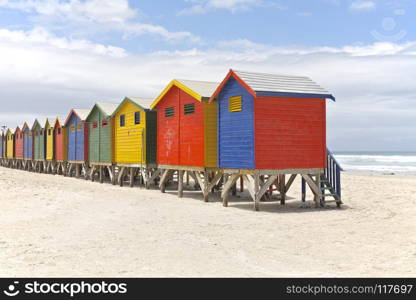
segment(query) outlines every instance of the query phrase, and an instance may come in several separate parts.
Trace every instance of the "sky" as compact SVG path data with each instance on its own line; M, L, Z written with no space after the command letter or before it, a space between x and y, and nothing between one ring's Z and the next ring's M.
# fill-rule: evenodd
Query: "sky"
M214 81L221 82L230 68L249 71L308 76L336 96L336 103L327 99L327 146L334 151L348 150L389 151L416 151L416 0L172 0L0 0L0 125L14 127L36 118L68 114L71 108L91 108L95 102L119 102L126 96L155 98L173 78Z

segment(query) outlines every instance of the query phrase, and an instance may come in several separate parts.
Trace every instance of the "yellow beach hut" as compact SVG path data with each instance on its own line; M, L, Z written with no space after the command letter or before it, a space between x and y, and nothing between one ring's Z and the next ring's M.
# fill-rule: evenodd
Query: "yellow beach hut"
M14 157L14 133L11 129L7 129L6 134L6 158L11 159L15 158Z
M119 184L123 186L123 179L126 172L129 171L130 187L134 185L134 178L137 174L147 188L149 182L157 176L156 163L156 141L157 137L156 132L157 123L156 118L156 112L150 110L149 108L154 99L149 99L133 97L126 97L117 108L113 114L114 130L114 161L120 169L120 171L117 177Z

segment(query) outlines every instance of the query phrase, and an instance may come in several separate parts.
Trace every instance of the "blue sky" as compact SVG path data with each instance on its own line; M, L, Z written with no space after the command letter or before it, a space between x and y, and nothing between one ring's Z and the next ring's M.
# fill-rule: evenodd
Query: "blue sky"
M297 74L309 76L337 96L337 103L328 103L328 145L336 150L416 150L415 126L416 114L416 90L414 82L416 73L416 0L294 0L290 1L268 0L150 0L137 1L116 0L0 0L0 92L1 98L0 122L12 127L37 117L66 114L72 107L88 107L97 101L120 101L125 95L155 97L172 78L184 78L215 81L220 81L230 68L277 73Z

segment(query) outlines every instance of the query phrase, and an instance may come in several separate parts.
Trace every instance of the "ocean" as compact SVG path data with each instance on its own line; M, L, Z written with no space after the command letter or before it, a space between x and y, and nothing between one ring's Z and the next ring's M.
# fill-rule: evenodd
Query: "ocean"
M346 172L351 172L370 173L387 174L412 175L416 175L416 152L380 152L358 151L334 151L334 155L336 159Z

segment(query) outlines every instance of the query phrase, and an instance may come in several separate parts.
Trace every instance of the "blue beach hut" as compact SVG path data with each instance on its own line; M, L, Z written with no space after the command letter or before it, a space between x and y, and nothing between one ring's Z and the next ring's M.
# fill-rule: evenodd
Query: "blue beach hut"
M30 124L27 122L25 122L23 126L22 131L24 138L24 159L27 160L32 160L33 158L33 136L31 128L32 128L32 124Z
M88 126L86 126L86 119L90 112L90 110L86 109L72 109L68 116L64 126L67 131L67 158L68 162L77 162L81 163L88 160Z

